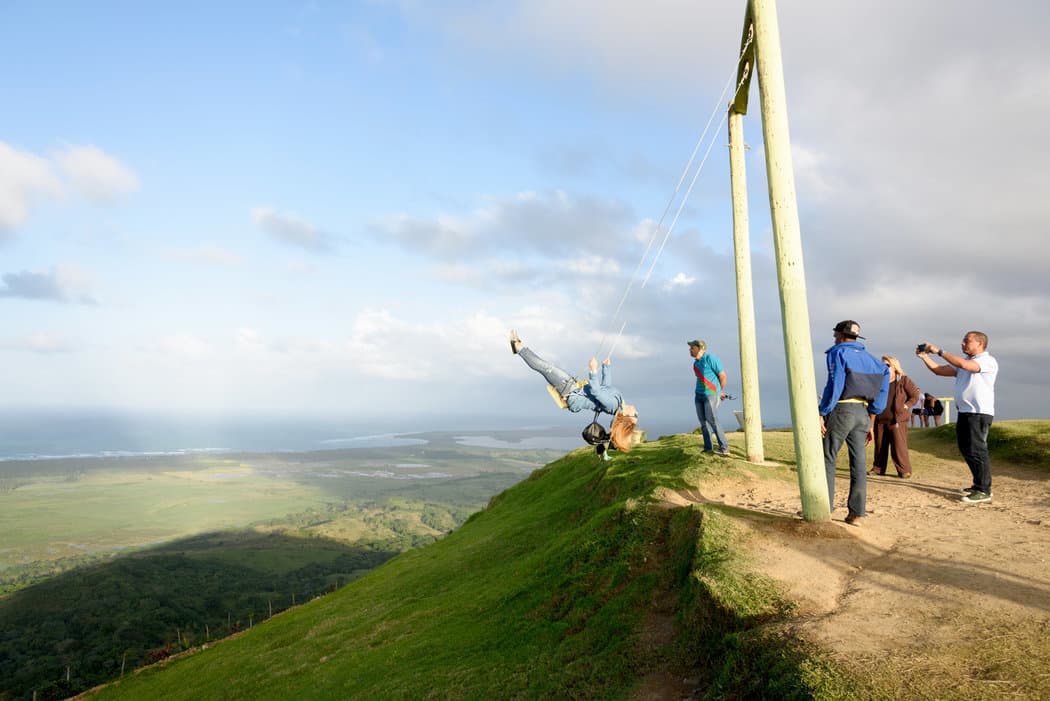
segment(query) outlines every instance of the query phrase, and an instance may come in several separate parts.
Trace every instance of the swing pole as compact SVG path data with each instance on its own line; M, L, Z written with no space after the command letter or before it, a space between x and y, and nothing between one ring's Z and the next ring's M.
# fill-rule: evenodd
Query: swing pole
M739 348L741 368L741 388L744 422L745 454L748 462L759 464L764 463L764 445L759 394L759 383L752 272L749 237L748 204L746 183L743 126L743 116L731 104L729 108L728 126L730 157L730 164L737 299Z
M802 246L791 155L780 39L775 0L749 0L745 21L745 37L749 32L749 26L754 25L754 51L757 67L770 206L776 256L793 431L803 516L806 521L826 521L830 519L830 504L824 465L822 438L819 428L817 396L803 262Z

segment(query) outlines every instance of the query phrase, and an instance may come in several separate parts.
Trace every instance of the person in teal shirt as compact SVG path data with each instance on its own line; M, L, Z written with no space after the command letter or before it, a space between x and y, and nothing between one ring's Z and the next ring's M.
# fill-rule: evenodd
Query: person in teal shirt
M717 454L723 456L730 455L728 442L718 420L717 410L722 399L727 396L725 390L726 374L719 358L706 352L706 342L702 340L693 340L688 342L690 355L694 358L693 368L696 379L694 403L698 420L700 422L705 452L714 452L712 432L718 444Z

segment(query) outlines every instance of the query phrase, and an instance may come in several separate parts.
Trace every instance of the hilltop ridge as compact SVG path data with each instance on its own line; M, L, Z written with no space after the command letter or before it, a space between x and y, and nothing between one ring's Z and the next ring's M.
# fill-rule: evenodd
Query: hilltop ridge
M1050 662L1050 651L1039 634L1050 606L1045 565L1011 569L1006 542L1019 543L1030 559L1050 553L1045 468L997 463L996 504L962 507L948 495L963 466L951 457L948 427L913 434L915 481L873 480L869 495L875 513L863 530L840 523L807 524L796 517L797 498L790 433L766 434L767 466L701 455L695 435L667 436L603 463L583 448L533 473L441 541L400 556L336 593L281 615L238 637L128 677L86 695L94 699L129 698L207 699L413 699L562 698L585 699L786 698L966 698L1049 697L1047 678L1030 669ZM1002 552L982 563L962 556L967 547L984 552L997 542ZM980 640L999 635L999 645L975 667ZM971 615L965 598L973 588L980 597L981 616ZM940 516L947 526L924 532L918 526ZM967 520L987 519L982 531L966 533ZM902 615L884 620L897 606ZM917 605L928 594L931 606Z

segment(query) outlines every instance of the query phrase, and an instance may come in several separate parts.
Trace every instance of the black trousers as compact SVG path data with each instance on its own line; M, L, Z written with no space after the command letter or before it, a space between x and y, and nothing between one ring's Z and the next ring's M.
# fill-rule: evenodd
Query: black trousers
M988 434L993 421L993 416L985 414L959 412L957 416L956 431L957 442L959 450L969 467L973 477L973 486L987 494L991 494L991 484L992 480L990 459L987 442Z

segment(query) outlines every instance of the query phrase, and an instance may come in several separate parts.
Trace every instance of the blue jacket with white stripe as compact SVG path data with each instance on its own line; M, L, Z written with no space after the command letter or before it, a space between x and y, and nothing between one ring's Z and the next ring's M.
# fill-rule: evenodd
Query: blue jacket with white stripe
M866 351L864 345L856 341L845 341L836 344L826 351L828 377L819 406L819 414L824 417L831 412L839 401L846 399L862 399L868 403L868 413L877 415L882 412L887 402L889 382L889 368L880 360Z

